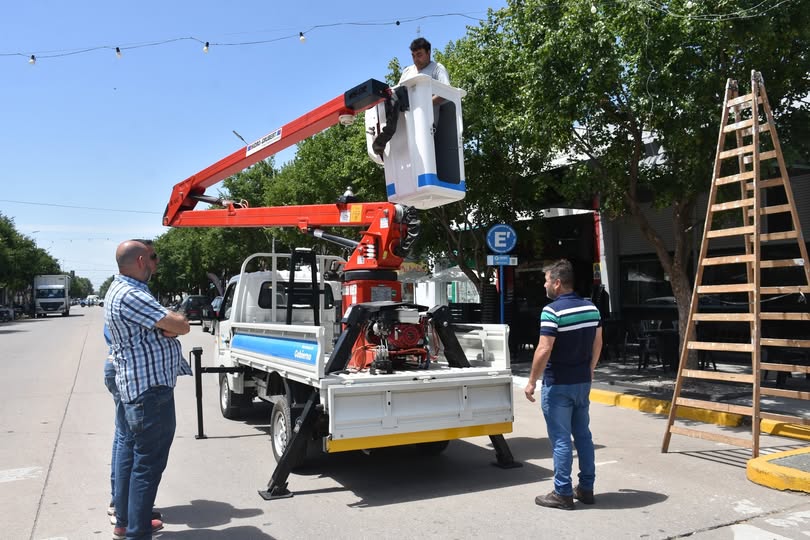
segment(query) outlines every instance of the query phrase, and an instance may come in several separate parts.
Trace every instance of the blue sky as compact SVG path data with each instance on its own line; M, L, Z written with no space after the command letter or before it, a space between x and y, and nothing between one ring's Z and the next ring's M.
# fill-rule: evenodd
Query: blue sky
M160 221L173 185L242 147L232 129L251 142L370 78L385 79L388 61L397 56L403 66L411 64L408 43L421 34L440 50L486 17L487 8L502 8L505 0L413 0L409 2L249 1L230 3L211 1L70 2L50 1L7 3L0 25L0 213L13 219L18 231L29 236L61 262L63 268L90 279L96 287L115 272L114 251L119 242L132 237L154 237L165 231ZM189 36L212 43L206 55L198 41L182 40L155 46L136 46ZM225 45L278 39L270 44ZM77 54L64 53L104 46L111 47ZM289 150L279 155L282 162L293 157ZM31 53L38 57L35 65L27 63ZM117 58L113 48L122 48L122 58ZM303 30L306 43L296 37Z

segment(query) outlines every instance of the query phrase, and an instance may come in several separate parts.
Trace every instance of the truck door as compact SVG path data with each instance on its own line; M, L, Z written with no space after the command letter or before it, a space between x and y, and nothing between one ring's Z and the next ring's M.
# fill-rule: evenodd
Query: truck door
M216 324L216 347L218 363L220 365L231 366L230 347L232 319L232 313L234 306L234 298L236 289L238 282L234 281L229 284L222 301L218 316L218 324Z

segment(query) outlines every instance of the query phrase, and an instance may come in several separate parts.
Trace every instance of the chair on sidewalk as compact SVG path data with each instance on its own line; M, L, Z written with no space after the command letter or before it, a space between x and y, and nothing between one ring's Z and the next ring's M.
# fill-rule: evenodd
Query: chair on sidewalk
M657 339L648 333L649 329L646 325L644 321L633 321L626 325L624 340L623 355L625 361L628 357L628 352L637 355L638 363L638 371L649 366L650 355L654 355L660 364L661 360L658 348Z

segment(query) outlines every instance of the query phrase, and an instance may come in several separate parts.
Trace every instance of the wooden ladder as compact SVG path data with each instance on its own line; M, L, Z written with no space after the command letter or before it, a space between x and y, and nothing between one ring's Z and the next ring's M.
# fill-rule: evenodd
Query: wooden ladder
M778 362L778 356L810 352L810 340L793 338L810 336L810 324L798 332L796 326L810 321L807 303L796 302L796 310L789 312L766 311L770 302L794 295L801 301L810 290L810 271L807 252L771 109L760 72L752 71L751 93L740 96L736 81L727 81L705 225L688 319L686 337L681 348L679 367L661 452L667 452L672 433L753 449L753 458L759 455L760 421L764 419L809 425L810 420L797 416L771 414L760 410L761 395L810 399L810 393L761 386L762 371L809 373L808 366ZM751 439L711 431L674 425L677 409L681 406L751 417ZM681 397L685 378L751 385L751 406ZM751 368L741 373L708 370L708 362L702 364L703 369L686 369L689 351L707 355L718 352L750 354ZM698 327L704 336L710 334L715 341L699 341ZM717 300L719 294L741 301ZM715 278L704 281L706 268ZM729 248L736 238L742 246ZM764 258L762 247L767 244L768 250ZM776 223L782 213L781 227ZM743 279L728 278L736 274ZM709 255L710 242L714 251Z

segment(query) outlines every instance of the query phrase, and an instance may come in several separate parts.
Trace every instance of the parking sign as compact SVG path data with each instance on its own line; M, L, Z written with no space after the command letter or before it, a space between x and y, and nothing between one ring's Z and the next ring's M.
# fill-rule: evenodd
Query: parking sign
M511 252L516 247L517 237L516 231L511 226L504 224L498 224L491 227L487 234L487 245L491 251L497 254L503 254Z

